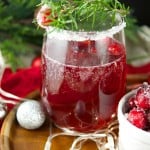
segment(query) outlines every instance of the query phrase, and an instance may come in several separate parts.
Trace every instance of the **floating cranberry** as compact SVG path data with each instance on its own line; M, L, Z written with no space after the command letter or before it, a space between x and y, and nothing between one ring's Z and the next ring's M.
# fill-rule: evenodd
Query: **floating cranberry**
M45 26L49 26L49 25L52 21L52 17L50 17L51 13L51 9L46 6L42 6L39 10L37 14L37 21L39 25L43 27L43 26L47 27Z
M109 47L108 48L108 52L113 55L121 55L122 53L122 49L124 49L123 45L113 41L113 43L111 40Z

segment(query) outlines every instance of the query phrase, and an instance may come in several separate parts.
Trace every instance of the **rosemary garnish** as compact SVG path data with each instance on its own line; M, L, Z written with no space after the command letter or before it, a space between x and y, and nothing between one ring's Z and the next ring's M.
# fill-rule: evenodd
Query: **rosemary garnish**
M50 20L52 20L49 25L52 26L63 29L79 31L79 30L90 31L98 31L102 30L107 29L115 25L115 17L118 13L122 16L120 17L125 17L128 13L129 8L127 8L121 3L117 0L42 0L40 5L44 5L46 4L49 8L50 6L51 12L49 16L48 16Z

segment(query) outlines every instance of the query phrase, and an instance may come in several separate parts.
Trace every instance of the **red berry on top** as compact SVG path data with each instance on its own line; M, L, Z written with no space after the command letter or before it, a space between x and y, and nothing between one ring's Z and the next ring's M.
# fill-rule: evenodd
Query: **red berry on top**
M51 12L51 11L52 10L48 9L44 11L43 10L43 15L41 19L42 19L42 23L43 25L47 25L52 21L49 17L49 16Z
M39 10L37 14L37 21L40 26L42 25L43 26L49 26L49 25L52 21L54 19L50 18L51 13L51 9L46 6L42 6Z
M148 124L145 112L143 109L135 108L131 110L130 111L127 118L129 121L130 122L137 127L141 129L145 129L147 126L147 122Z
M50 10L46 10L43 16L43 23L48 23L52 21L49 19L50 12L51 14Z
M145 109L150 109L150 86L149 86L145 84L144 83L143 87L140 87L137 92L136 97L136 103L138 107Z

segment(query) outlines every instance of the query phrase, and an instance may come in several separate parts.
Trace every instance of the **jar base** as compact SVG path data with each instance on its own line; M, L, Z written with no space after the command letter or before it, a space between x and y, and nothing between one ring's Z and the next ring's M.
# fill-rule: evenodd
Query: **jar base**
M80 145L80 150L87 140L88 141L89 140L96 143L97 149L105 149L118 150L118 122L117 120L110 124L110 125L107 129L101 130L91 133L82 133L78 132L65 128L60 127L56 125L57 128L60 129L60 132L51 132L53 131L53 127L51 124L51 127L50 132L51 130L50 136L49 136L45 145L46 150L47 149L50 149L52 144L52 140L57 137L63 136L74 137L73 143L71 144L70 149L71 150L77 149Z

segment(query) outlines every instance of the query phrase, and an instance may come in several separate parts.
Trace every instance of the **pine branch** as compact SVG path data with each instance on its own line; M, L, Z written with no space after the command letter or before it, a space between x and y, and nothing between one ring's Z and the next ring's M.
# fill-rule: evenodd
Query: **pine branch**
M98 26L103 24L104 27L103 20L106 18L110 18L106 21L109 23L111 18L107 17L111 12L114 16L116 11L117 13L119 10L122 15L127 13L128 9L126 9L124 5L120 5L117 0L92 0L96 3L92 4L89 4L91 0L52 0L42 0L42 3L41 0L1 0L0 3L0 49L8 63L15 69L24 66L19 56L22 55L29 55L33 53L40 53L42 45L44 31L40 29L37 29L37 26L33 22L34 17L34 13L37 8L38 3L50 5L53 4L54 10L52 17L54 17L57 13L57 17L60 17L60 22L53 22L54 24L59 25L64 28L64 24L67 29L72 28L76 30L80 29L84 29L91 30L91 27L95 30L100 27ZM136 32L136 28L134 19L129 16L127 19L127 24L126 33L131 39L136 40L136 38L133 33ZM78 9L73 5L71 5L72 1L81 6ZM105 6L107 9L106 11L101 5ZM59 7L56 7L58 3L61 4ZM100 12L98 13L100 6L101 8ZM104 4L98 5L100 2ZM88 24L92 24L90 28ZM75 17L79 18L76 21ZM67 22L62 21L67 19ZM63 6L63 13L62 11L62 4ZM86 3L80 3L84 1ZM110 13L108 10L111 10ZM108 12L108 14L104 12ZM76 12L79 11L79 13ZM112 8L113 5L113 10Z
M49 25L51 26L55 26L55 27L69 30L73 30L77 31L81 30L88 31L98 31L102 30L107 29L115 25L115 18L118 13L123 17L125 17L128 13L128 8L127 8L117 0L67 0L69 1L63 0L42 0L41 5L47 5L50 9L51 12L48 17L51 21Z
M14 69L20 67L24 66L19 56L22 55L29 55L35 53L40 52L42 41L43 31L38 29L37 28L35 24L33 22L34 16L34 12L37 7L37 4L41 1L35 0L29 0L31 1L23 0L8 0L5 4L4 1L0 1L0 19L2 20L0 23L0 48L6 60Z

